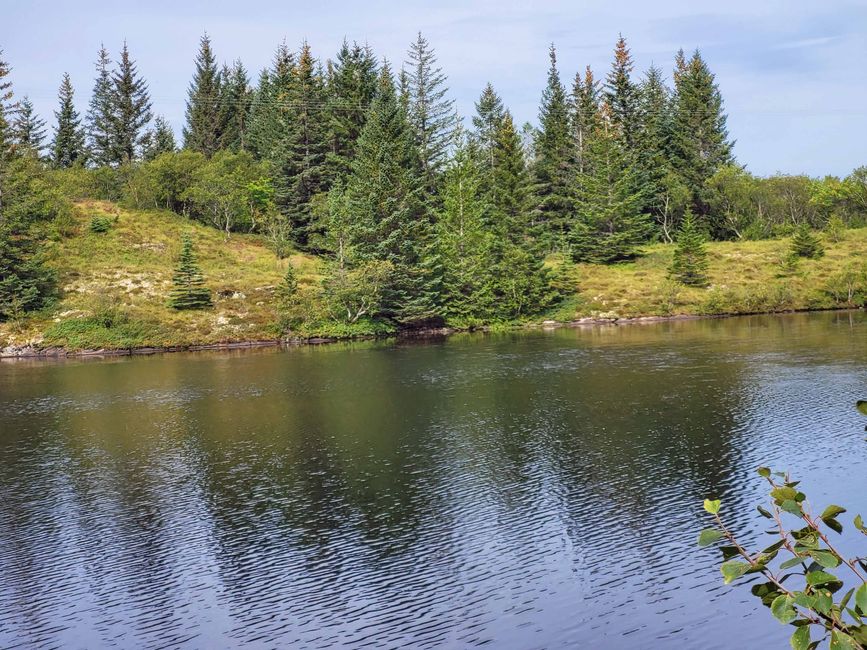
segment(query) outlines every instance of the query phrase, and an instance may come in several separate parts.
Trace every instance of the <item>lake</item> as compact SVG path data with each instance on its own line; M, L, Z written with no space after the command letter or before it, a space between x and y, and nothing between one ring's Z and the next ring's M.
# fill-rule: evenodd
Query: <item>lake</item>
M0 647L174 647L188 648L488 647L497 648L703 648L786 647L790 629L776 622L743 585L722 586L717 550L696 548L697 532L707 524L701 499L718 496L735 529L761 531L765 523L754 510L765 492L754 470L761 463L792 471L817 506L836 501L867 514L867 446L855 399L867 397L867 317L856 311L457 336L432 341L340 344L317 347L89 360L3 362L0 366Z

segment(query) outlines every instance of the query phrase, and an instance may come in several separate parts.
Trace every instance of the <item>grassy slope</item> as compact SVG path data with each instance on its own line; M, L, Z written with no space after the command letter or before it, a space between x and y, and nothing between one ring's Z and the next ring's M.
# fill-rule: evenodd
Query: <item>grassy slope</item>
M76 233L53 244L52 257L59 274L62 297L50 313L41 314L22 325L0 324L0 347L30 343L74 349L213 343L278 337L273 290L281 281L288 263L293 264L302 284L317 283L321 270L316 258L300 253L279 261L258 236L234 235L227 242L222 233L167 212L121 210L109 203L85 202L76 205ZM825 242L827 255L819 260L802 260L796 273L783 277L779 263L789 247L788 240L709 243L711 288L704 289L685 288L666 279L673 246L658 244L645 247L645 255L632 262L609 266L565 265L576 292L547 317L563 321L588 316L598 317L775 311L843 306L824 291L833 276L848 265L861 265L867 250L867 229L847 231L840 243ZM208 285L214 290L215 307L207 311L177 312L165 306L182 232L190 232ZM91 218L98 215L116 217L116 224L105 234L90 233L88 226ZM563 266L562 260L551 258L551 265Z

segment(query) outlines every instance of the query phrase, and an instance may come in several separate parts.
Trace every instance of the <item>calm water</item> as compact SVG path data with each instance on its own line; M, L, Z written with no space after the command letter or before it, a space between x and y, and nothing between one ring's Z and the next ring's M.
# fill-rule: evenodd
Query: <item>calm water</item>
M423 344L370 344L228 354L170 355L130 360L0 363L0 647L326 648L330 647L703 648L784 647L790 631L757 607L747 588L722 587L715 552L694 547L703 522L700 500L712 494L743 514L734 526L750 525L763 488L752 472L761 463L803 474L813 502L847 500L852 510L867 511L867 453L862 420L850 404L867 394L867 319L860 313L748 318L489 336L461 336Z

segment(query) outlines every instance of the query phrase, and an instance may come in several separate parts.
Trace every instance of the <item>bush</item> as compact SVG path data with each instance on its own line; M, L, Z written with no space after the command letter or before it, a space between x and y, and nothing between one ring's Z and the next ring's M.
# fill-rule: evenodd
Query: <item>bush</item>
M822 257L824 254L824 250L818 238L812 232L808 224L804 222L797 227L793 235L791 245L791 250L792 254L800 257L815 259Z
M109 231L112 225L112 221L109 217L101 216L93 216L90 222L89 228L91 232L100 234Z
M88 317L70 319L54 324L44 332L44 345L62 347L69 350L102 349L126 349L161 344L163 335L159 327L152 323L132 320L117 308L112 306L99 308L94 314Z

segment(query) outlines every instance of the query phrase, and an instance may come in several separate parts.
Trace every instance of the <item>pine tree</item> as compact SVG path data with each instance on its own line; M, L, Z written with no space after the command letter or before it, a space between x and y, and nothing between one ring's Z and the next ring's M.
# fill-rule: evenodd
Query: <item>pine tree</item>
M237 59L231 68L223 70L220 100L220 138L219 147L233 151L243 151L248 149L248 128L252 99L247 72L241 61Z
M124 42L117 68L111 76L112 85L110 99L110 146L111 162L115 164L126 164L136 159L143 135L143 129L151 119L151 105L146 82L139 76L135 63L130 56L127 44Z
M708 268L707 252L705 248L703 235L699 230L691 211L687 209L677 236L677 242L669 272L671 277L684 285L702 287L708 284L707 272Z
M170 153L177 150L175 138L173 130L167 121L163 116L156 116L154 120L153 127L146 132L142 145L142 156L145 161L150 161L165 153Z
M505 115L505 110L501 99L490 82L485 87L475 104L476 114L472 119L474 130L473 136L478 150L481 155L480 159L484 167L493 169L494 163L494 152L497 133L500 128Z
M111 150L112 114L112 84L110 68L111 62L108 51L101 44L96 64L97 73L86 119L86 128L89 159L99 166L107 165L114 160Z
M640 98L640 128L635 140L636 160L645 186L648 202L645 208L658 216L663 209L666 175L671 172L668 150L671 138L671 104L669 91L665 84L661 70L652 65L647 72L639 88Z
M640 93L638 88L631 78L634 64L625 40L621 34L615 47L615 57L610 71L606 79L605 98L610 108L611 122L627 151L632 152L635 148L639 130Z
M21 153L26 152L39 158L45 145L46 125L45 121L38 116L29 97L25 95L18 104L16 114L12 124L12 136L16 149Z
M815 259L822 257L824 254L824 249L820 241L812 232L807 222L803 222L797 226L792 237L791 246L791 252L793 256Z
M643 210L646 199L642 188L640 175L636 171L634 161L619 138L619 130L613 125L607 103L602 104L600 126L594 133L587 153L588 171L578 176L576 191L578 216L571 234L572 254L574 261L604 263L630 258L636 254L636 246L647 240L652 228L649 217Z
M74 90L68 73L64 73L58 96L59 108L54 114L57 121L54 137L51 146L51 159L54 166L58 168L67 168L84 162L86 158L84 135L79 115L74 106Z
M600 95L599 86L590 67L587 66L582 77L581 72L577 73L573 85L571 122L574 142L576 172L580 174L586 172L585 163L586 153L592 134L599 125L599 107Z
M211 292L205 285L203 276L198 266L193 250L192 240L189 235L183 235L182 240L182 251L173 278L173 286L169 300L169 306L178 310L201 309L212 306Z
M675 87L671 144L674 167L691 192L694 213L702 216L709 215L706 181L721 167L733 161L726 125L727 119L722 107L722 98L714 77L697 50L688 62L680 51L677 57L674 77ZM712 235L721 234L722 226L717 226L711 221Z
M351 164L355 154L356 143L366 122L367 114L376 92L378 66L375 58L369 47L363 47L355 43L351 46L344 40L331 71L327 88L329 147L327 154L330 181L344 177L350 172Z
M186 108L186 125L183 130L184 148L200 152L209 158L218 150L221 140L221 77L209 37L206 32L200 39L200 46L195 62L195 72L189 87Z
M570 131L569 108L565 90L558 73L555 48L552 44L549 51L550 62L547 85L542 97L539 116L540 128L535 142L534 189L536 200L534 219L540 237L549 249L554 249L562 245L563 239L568 231L572 215L572 202L570 191L574 169L574 150Z
M523 242L524 237L528 234L529 224L527 211L530 187L530 183L524 158L520 136L515 129L511 114L506 110L494 136L493 157L490 185L490 200L492 204L488 224L489 229L495 233L498 238L518 244Z
M439 177L447 158L449 144L452 140L456 122L454 104L452 100L446 98L448 91L446 84L446 77L437 63L435 52L419 31L416 41L412 43L408 54L405 88L408 100L408 117L414 137L425 182L426 191L432 195L437 191Z
M395 90L390 68L386 63L381 68L377 94L358 142L350 176L346 186L343 209L353 218L347 220L348 264L354 266L373 261L392 263L394 271L383 301L383 315L404 323L420 322L435 315L439 296L440 271L433 249L432 220L423 200L423 177L410 126Z
M45 255L39 238L34 234L33 229L18 221L11 222L0 218L0 321L20 318L24 313L41 308L55 292L56 278L54 273L45 263Z
M13 111L14 107L10 102L13 97L12 84L7 78L11 72L11 69L6 61L2 58L4 50L0 49L0 166L11 155L12 145L12 140L11 127L9 118Z

